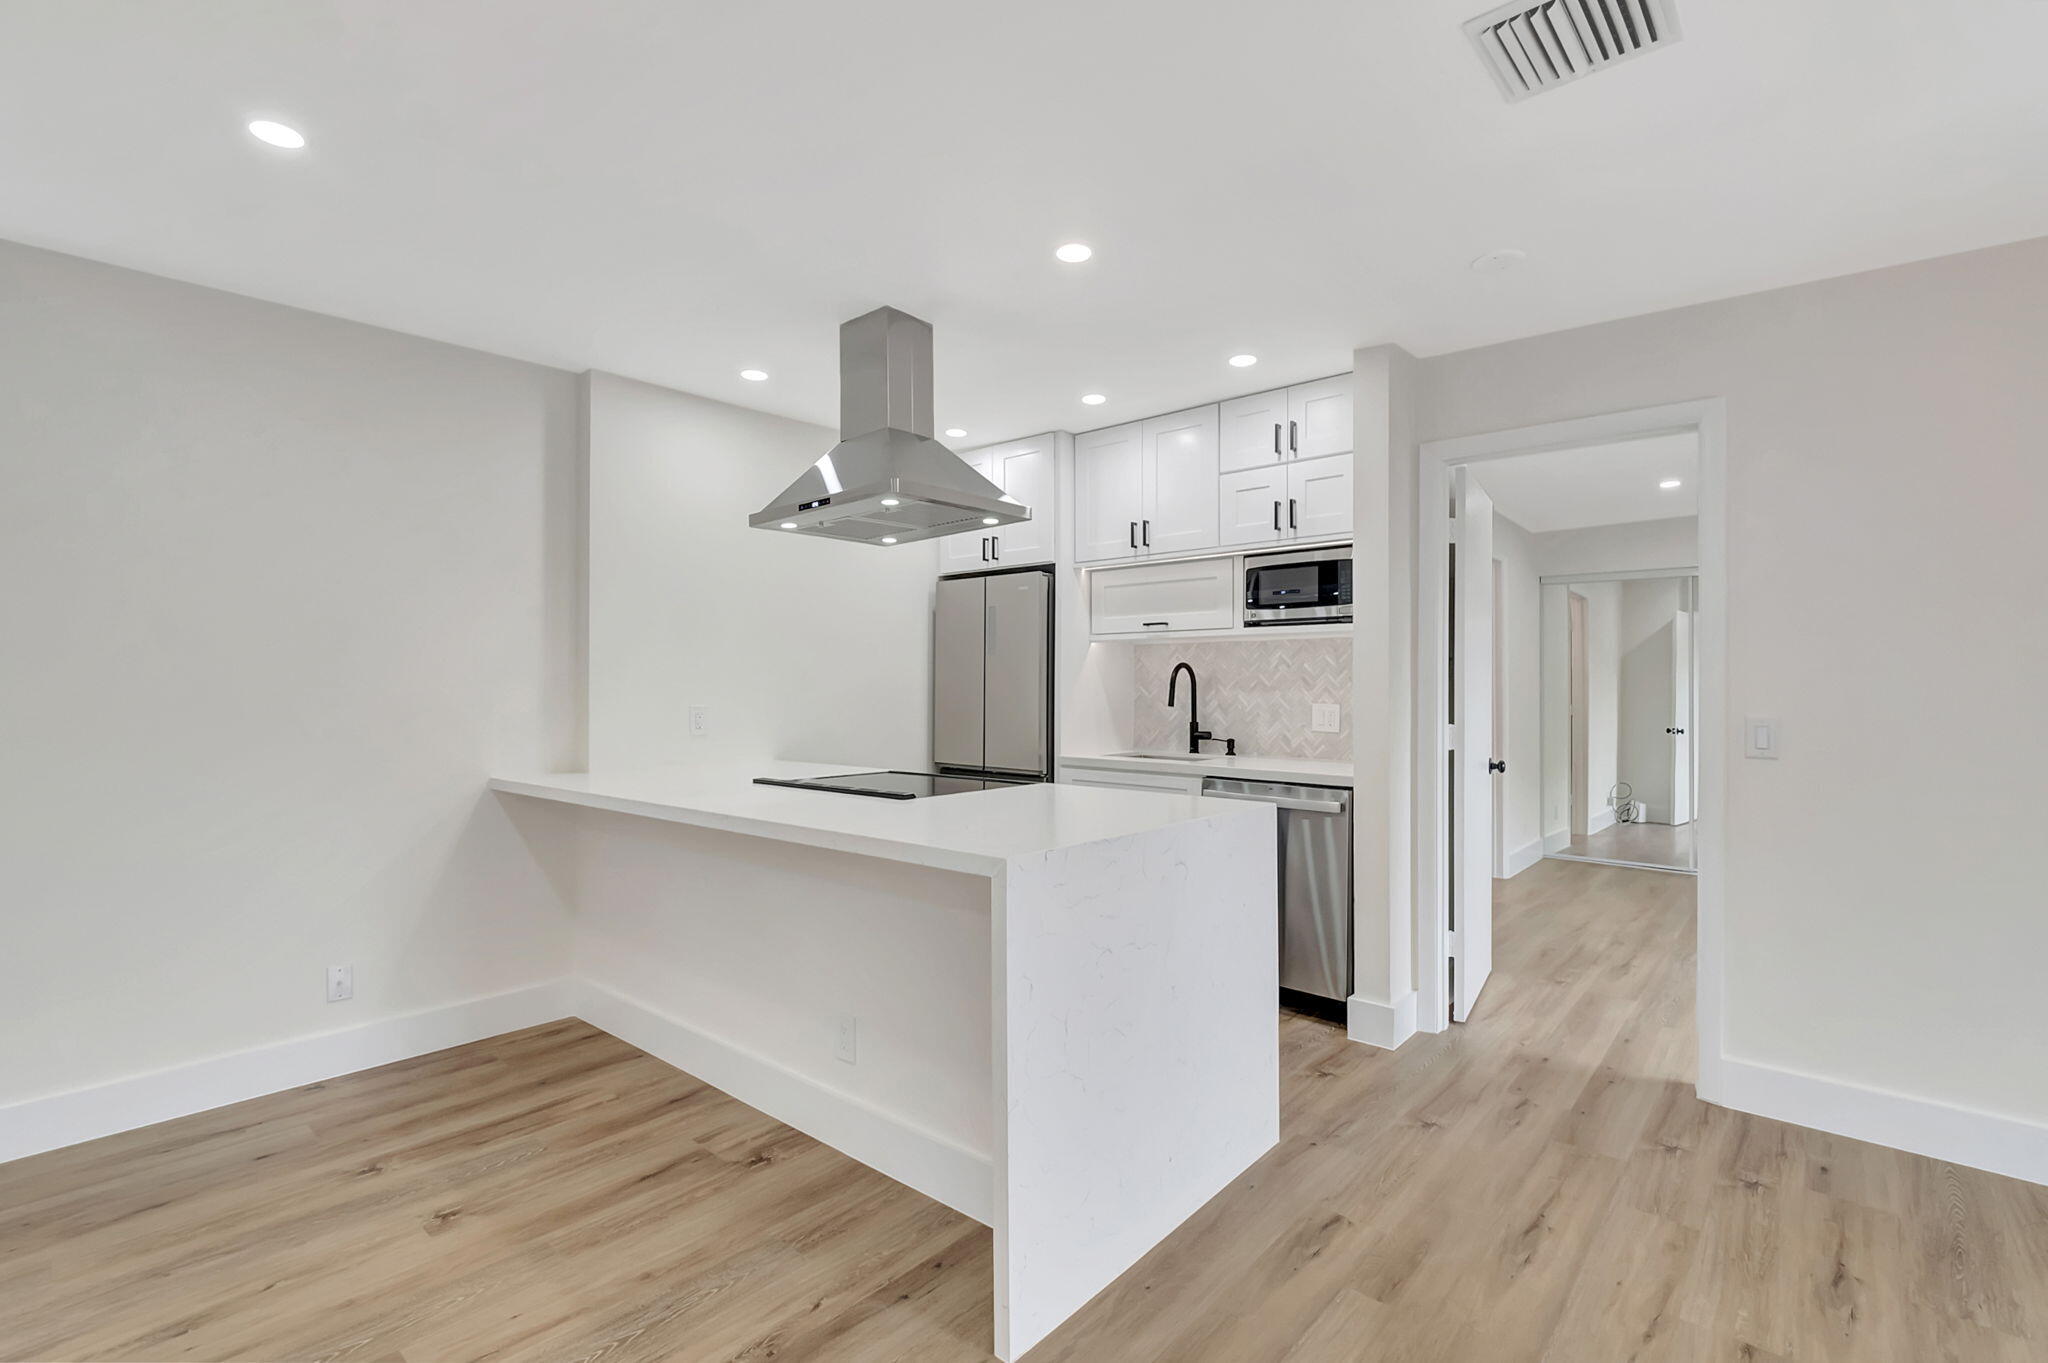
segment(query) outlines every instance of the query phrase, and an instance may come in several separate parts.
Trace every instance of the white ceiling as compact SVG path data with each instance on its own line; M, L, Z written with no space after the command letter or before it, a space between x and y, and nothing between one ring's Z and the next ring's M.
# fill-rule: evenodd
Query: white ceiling
M1678 0L1684 41L1522 104L1505 104L1459 29L1485 0L1045 1L996 5L944 0L722 4L671 0L9 0L0 5L0 236L570 368L597 367L824 423L836 422L836 323L885 302L936 324L940 425L969 428L968 444L1055 427L1086 428L1346 369L1353 346L1390 340L1425 354L2048 233L2048 104L2041 81L2048 3L1989 0L1963 5L1832 0ZM255 116L298 125L311 145L293 154L255 144L242 129ZM1502 246L1528 252L1505 274L1472 273L1469 261ZM1073 238L1098 248L1090 265L1060 266L1051 248ZM1239 350L1262 357L1253 370L1224 367Z
M1468 467L1494 501L1496 512L1536 533L1697 515L1697 437L1691 431L1481 462ZM1662 489L1659 482L1674 478L1682 481L1678 489Z

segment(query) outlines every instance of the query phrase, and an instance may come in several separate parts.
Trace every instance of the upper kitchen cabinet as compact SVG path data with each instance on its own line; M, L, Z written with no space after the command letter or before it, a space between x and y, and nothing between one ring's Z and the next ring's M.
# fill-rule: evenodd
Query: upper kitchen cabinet
M1353 409L1354 384L1352 375L1345 374L1288 388L1289 458L1310 459L1352 453L1354 434Z
M1125 424L1076 436L1074 452L1075 558L1082 562L1137 557L1142 553L1138 541L1139 522L1145 518L1146 473L1143 422Z
M1229 546L1274 544L1298 540L1350 537L1353 527L1352 486L1352 455L1345 454L1223 473L1220 478L1222 543Z
M1287 460L1318 458L1351 452L1353 443L1353 377L1348 374L1220 403L1220 470L1226 473L1276 464Z
M1031 509L1031 520L982 532L953 535L941 540L940 572L951 573L990 567L1052 562L1055 558L1056 526L1055 510L1057 457L1055 436L1049 435L992 446L962 454L962 459L1003 490L1005 497Z
M1081 435L1075 443L1076 561L1093 562L1197 551L1217 545L1217 408L1213 405Z
M1286 436L1289 390L1281 389L1225 401L1219 405L1220 469L1227 472L1275 464L1286 458Z

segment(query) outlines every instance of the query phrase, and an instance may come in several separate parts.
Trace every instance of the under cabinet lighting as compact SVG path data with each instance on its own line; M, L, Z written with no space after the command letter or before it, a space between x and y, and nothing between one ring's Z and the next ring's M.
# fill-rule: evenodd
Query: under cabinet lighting
M983 517L983 524L993 526L1000 524L999 518L995 517Z
M794 530L799 528L797 523L793 522L782 522L779 528L786 530Z

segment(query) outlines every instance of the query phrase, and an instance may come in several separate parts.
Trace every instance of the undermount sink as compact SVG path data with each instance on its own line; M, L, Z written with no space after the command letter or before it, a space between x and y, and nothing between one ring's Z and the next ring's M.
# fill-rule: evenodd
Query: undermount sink
M1209 755L1200 754L1147 752L1123 752L1108 755L1113 757L1192 762L1201 762L1212 760Z

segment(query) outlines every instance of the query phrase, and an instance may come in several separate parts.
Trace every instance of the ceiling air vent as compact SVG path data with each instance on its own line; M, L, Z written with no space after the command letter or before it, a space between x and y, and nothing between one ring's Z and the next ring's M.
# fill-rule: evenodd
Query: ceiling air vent
M1507 100L1513 102L1559 86L1643 52L1670 45L1681 37L1672 0L1518 0L1469 21L1464 25Z

